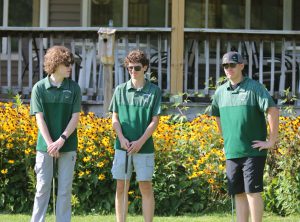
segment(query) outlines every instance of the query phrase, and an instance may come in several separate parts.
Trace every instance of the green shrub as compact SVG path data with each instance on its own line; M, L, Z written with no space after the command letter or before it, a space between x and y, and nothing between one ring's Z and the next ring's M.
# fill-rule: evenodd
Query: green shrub
M230 200L226 192L227 188L225 174L225 158L222 150L223 142L217 130L215 119L206 115L201 115L190 122L183 118L179 123L169 116L162 116L158 127L154 134L156 163L153 181L156 204L156 214L165 215L180 215L186 213L197 213L222 209L230 209ZM35 148L37 132L35 118L29 116L29 107L21 104L17 105L10 103L0 103L0 212L25 213L31 212L35 190L35 177L33 169L35 161ZM114 212L115 182L110 174L114 151L113 147L115 135L112 129L110 118L97 118L93 113L83 114L82 112L78 129L79 142L73 187L72 205L73 213L79 214L92 213L99 213L104 214ZM283 215L299 212L300 174L299 148L300 144L300 117L280 117L280 141L277 149L272 150L267 160L265 179L265 189L264 196L267 210ZM129 212L141 213L141 195L133 176L129 193ZM48 211L52 210L50 205Z

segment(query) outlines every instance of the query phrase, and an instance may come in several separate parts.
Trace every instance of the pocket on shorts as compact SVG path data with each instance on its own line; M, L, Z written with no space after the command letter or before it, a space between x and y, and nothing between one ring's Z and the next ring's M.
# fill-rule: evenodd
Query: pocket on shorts
M111 172L114 172L116 170L117 166L121 164L121 160L119 159L120 157L118 154L118 152L115 152L114 159L113 160Z
M149 167L153 167L154 165L154 158L149 156L146 158L146 166Z

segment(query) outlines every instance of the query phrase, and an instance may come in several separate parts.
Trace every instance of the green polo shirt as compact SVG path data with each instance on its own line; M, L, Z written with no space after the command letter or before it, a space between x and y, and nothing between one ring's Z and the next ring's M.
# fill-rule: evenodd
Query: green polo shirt
M79 85L71 79L64 79L60 87L58 87L51 85L49 77L46 77L35 84L32 90L30 105L30 114L34 115L37 113L42 112L48 129L51 137L53 141L56 141L64 131L68 124L71 119L73 113L77 113L81 111L81 93ZM75 130L67 139L60 151L61 152L76 151L78 143L77 138L77 131ZM36 150L41 151L47 151L47 147L46 143L39 130L37 143Z
M267 150L259 151L258 149L252 148L252 141L257 140L265 141L267 136L267 128L266 124L265 113L269 107L273 107L276 106L268 91L257 81L245 77L236 89L232 89L229 81L224 84L217 89L213 98L212 107L212 115L215 116L220 117L225 149L225 155L227 159L239 158L244 157L263 156L267 156Z
M139 139L144 133L151 121L153 117L159 115L161 112L161 92L159 88L155 85L151 83L147 80L143 88L139 89L134 89L132 86L131 79L129 81L120 85L116 87L109 109L110 112L114 112L118 114L119 121L121 125L123 135L130 141L135 141ZM152 135L145 143L142 147L139 153L154 153L154 147ZM116 138L115 149L121 149L120 142L118 138Z

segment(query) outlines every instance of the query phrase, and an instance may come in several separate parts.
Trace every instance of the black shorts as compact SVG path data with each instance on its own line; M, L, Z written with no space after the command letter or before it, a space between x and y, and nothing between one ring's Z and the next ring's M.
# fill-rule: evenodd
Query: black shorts
M264 168L266 160L266 157L246 157L242 158L230 159L226 160L226 170L228 182L229 194L232 195L243 193L255 193L263 191L263 180Z

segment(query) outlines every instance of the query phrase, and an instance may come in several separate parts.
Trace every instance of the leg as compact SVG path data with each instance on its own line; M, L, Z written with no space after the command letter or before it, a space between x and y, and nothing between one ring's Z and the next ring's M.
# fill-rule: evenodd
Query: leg
M140 181L139 184L139 188L141 192L142 196L142 207L144 219L145 222L151 222L153 221L154 211L154 204L155 206L154 199L154 195L152 187L152 182L148 181Z
M263 200L261 194L262 193L250 193L246 195L248 196L247 197L249 205L251 217L251 221L254 222L262 222L263 212L264 207Z
M47 209L50 197L51 189L51 185L53 174L53 159L52 157L47 154L49 153L37 151L36 156L36 160L35 169L37 180L36 188L36 192L34 202L33 212L32 215L31 222L44 222Z
M242 194L236 194L235 196L236 214L237 218L237 222L248 222L249 216L249 206L247 198L247 195L244 193L240 193Z
M124 195L124 192L125 180L117 180L116 194L115 199L115 205L117 222L124 222L127 220L124 221L124 210L125 212L125 218L126 218L128 210L128 193L129 185L130 181L128 179L126 182L126 191L127 191ZM125 198L125 202L124 203L124 198ZM124 205L125 203L125 207ZM124 196L125 194L125 197Z
M236 214L237 218L237 222L241 222L248 221L249 213L249 209L244 187L244 181L242 167L243 169L243 163L245 160L245 158L238 158L234 159L230 159L226 160L226 175L227 173L228 184L229 194L235 196Z
M73 176L75 163L76 161L76 151L71 151L73 152L69 152L61 153L59 158L58 159L58 190L57 194L56 215L56 221L59 222L70 222L71 220L71 197Z
M136 171L136 176L137 180L139 183L139 188L141 192L142 196L142 205L144 220L146 222L151 222L153 221L154 213L154 209L155 203L152 185L152 178L154 170L154 155L153 153L151 154L134 154L133 159L134 167Z
M251 217L252 222L261 222L262 220L264 206L263 205L263 200L261 196L261 192L263 191L263 176L266 157L249 157L245 163L244 172L245 186L245 190L247 194L247 198L248 200Z
M130 182L130 178L132 173L132 169L131 156L128 156L128 164L127 175L125 175L125 166L126 152L121 150L115 150L115 153L113 162L113 166L111 171L113 175L113 178L117 180L116 192L115 201L116 221L119 222L125 222L124 219L124 210L125 212L125 219L127 214L128 208L128 191ZM126 187L125 191L126 193L124 195L125 182L125 178L126 180ZM124 207L124 202L125 202L125 206ZM125 197L125 201L124 200Z

